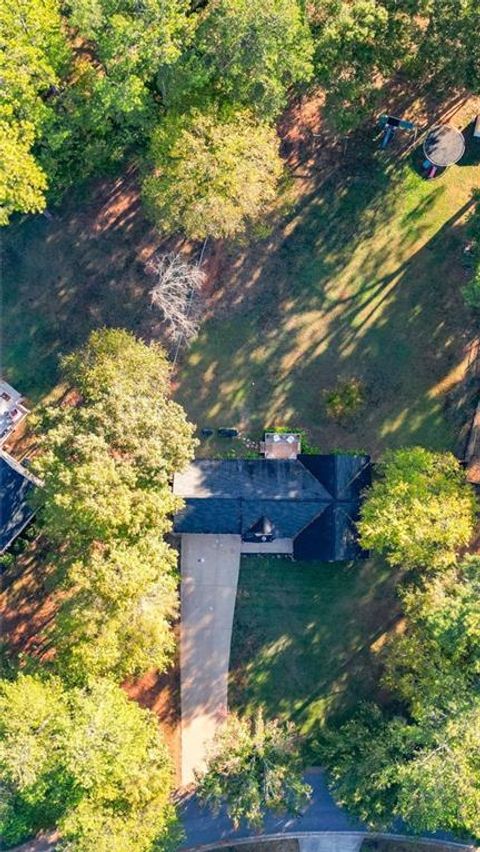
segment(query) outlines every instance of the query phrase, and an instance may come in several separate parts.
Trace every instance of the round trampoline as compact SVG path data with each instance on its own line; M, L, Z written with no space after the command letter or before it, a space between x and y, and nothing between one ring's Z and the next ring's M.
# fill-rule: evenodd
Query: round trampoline
M465 150L465 141L462 133L457 129L450 125L436 125L429 133L424 143L423 148L425 155L432 165L438 167L445 168L459 161L463 155Z

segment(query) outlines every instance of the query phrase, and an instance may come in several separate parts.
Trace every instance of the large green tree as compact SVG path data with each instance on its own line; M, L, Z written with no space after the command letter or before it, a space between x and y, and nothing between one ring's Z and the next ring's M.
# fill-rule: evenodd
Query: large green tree
M47 185L46 175L39 166L34 157L31 150L35 135L34 127L29 123L0 121L0 225L7 225L11 215L15 212L27 213L32 212L39 212L45 208L45 192Z
M63 75L67 72L70 57L57 0L3 0L0 9L0 80L0 224L6 224L12 212L36 212L44 208L47 178L35 158L33 150L35 142L41 138L51 110L50 93L56 91Z
M437 84L445 92L451 91L452 87L458 86L477 93L480 88L480 51L477 37L480 26L480 9L476 0L413 0L413 11L418 11L422 24L417 30L416 50L411 62L412 70L415 76L434 76Z
M187 15L187 3L181 0L148 0L140 4L125 0L71 0L68 9L68 23L89 48L76 58L74 71L68 86L57 101L57 108L50 121L47 142L41 152L42 162L60 190L75 180L81 180L90 174L119 164L126 152L133 147L141 151L159 114L163 95L163 71L177 59L192 27L192 18Z
M164 231L183 231L189 238L232 237L244 231L248 223L264 214L275 197L277 185L282 172L282 164L278 152L278 139L273 128L256 121L250 112L245 110L225 113L212 109L206 112L194 111L189 114L170 114L153 135L150 155L154 170L145 180L143 186L144 199L151 218Z
M14 844L33 836L39 831L58 827L61 837L60 847L76 852L147 852L154 849L165 849L177 834L174 811L169 801L173 780L170 760L153 715L128 699L121 689L106 681L96 683L92 689L66 691L59 680L20 675L16 681L0 682L0 769L2 777L2 806L0 812L0 832L5 843Z
M383 682L391 694L396 712L371 705L362 706L339 730L333 728L322 735L321 757L330 768L332 784L336 797L369 824L378 828L391 825L395 817L401 817L415 831L451 830L480 837L480 695L478 684L480 665L480 559L473 556L446 573L430 578L421 586L410 586L402 594L405 610L404 630L393 636L386 648L386 672Z
M302 3L297 0L211 0L198 15L193 42L174 70L167 93L167 100L181 106L187 101L200 105L210 99L225 104L249 107L261 121L274 119L286 104L289 88L294 84L307 83L313 74L312 60L313 46L310 31Z
M474 529L476 503L473 491L466 483L464 471L451 453L435 453L419 447L386 452L379 466L379 475L364 500L358 525L362 547L383 552L392 566L423 567L428 570L444 569L453 563L459 549L468 544Z
M414 42L417 29L410 0L391 3L386 0L315 0L308 6L315 43L315 67L317 79L325 88L327 96L327 113L334 126L340 130L349 130L370 115L380 91L380 83L406 60Z
M265 721L260 712L254 719L242 719L232 715L218 733L210 756L206 773L197 777L199 784L197 790L198 796L216 812L225 802L230 816L237 827L243 818L254 827L261 827L266 809L295 814L307 803L311 790L303 780L300 741L293 723L283 724L276 720Z
M65 379L77 388L78 404L46 408L38 425L41 453L35 464L44 485L36 494L44 533L56 549L56 584L62 592L59 609L48 636L56 651L55 669L72 683L82 683L109 674L119 680L152 668L165 669L173 653L172 623L177 614L177 590L176 553L163 537L171 530L173 512L182 504L171 492L172 475L186 464L194 450L193 429L180 406L169 398L169 366L159 346L147 346L125 331L106 329L92 333L85 347L63 360Z

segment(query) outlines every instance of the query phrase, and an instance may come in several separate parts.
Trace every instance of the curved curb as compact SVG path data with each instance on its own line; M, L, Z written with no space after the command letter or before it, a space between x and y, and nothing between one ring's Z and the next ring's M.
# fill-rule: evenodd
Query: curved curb
M232 838L194 846L182 847L181 852L207 852L218 849L246 845L254 843L259 844L274 841L285 840L297 840L309 838L337 838L365 839L369 838L399 841L405 843L420 843L434 847L440 844L444 849L453 850L464 850L464 852L479 852L480 847L456 842L417 836L372 832L361 832L323 831L315 832L282 833L254 836L238 839Z

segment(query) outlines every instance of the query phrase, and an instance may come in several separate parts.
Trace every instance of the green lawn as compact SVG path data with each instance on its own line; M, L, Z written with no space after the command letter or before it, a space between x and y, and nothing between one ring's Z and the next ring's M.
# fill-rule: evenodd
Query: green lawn
M471 320L459 293L466 274L463 267L464 221L471 207L471 191L480 182L479 167L480 151L471 150L465 165L454 167L432 182L417 173L415 160L397 161L379 152L370 144L328 177L321 173L269 238L237 253L223 271L221 308L205 325L187 357L180 375L179 397L195 422L202 426L235 425L256 438L266 424L289 424L307 427L315 443L327 451L336 448L361 448L377 453L387 446L421 443L433 449L454 448L458 423L445 406L463 378L465 336ZM365 385L366 405L351 422L336 424L327 417L324 395L340 381L356 377Z
M287 558L245 557L242 561L235 614L231 654L229 700L231 706L243 712L262 706L268 716L295 720L307 736L328 716L341 715L361 698L372 699L378 696L379 652L387 635L397 625L399 613L393 587L398 577L379 558L357 563L329 564L293 562Z
M466 275L463 267L464 223L479 176L480 149L471 148L461 166L451 168L436 181L424 181L410 159L400 161L392 152L380 153L370 134L332 170L322 169L285 190L269 236L229 246L210 243L206 254L220 252L221 264L213 284L213 300L198 339L179 363L177 396L198 426L235 426L257 439L265 425L276 423L307 427L314 443L326 451L337 448L380 451L385 447L418 442L432 448L452 448L465 410L462 381L465 373L464 349L471 320L459 292ZM71 195L51 222L40 215L16 222L5 231L3 267L3 368L8 378L35 402L50 393L58 381L58 355L82 344L91 328L105 324L129 327L145 338L161 339L158 316L149 307L150 280L144 274L144 262L161 243L142 213L134 174L97 184L81 201ZM351 422L339 424L328 419L324 396L340 381L354 377L363 382L366 404ZM162 250L172 249L172 241L163 241Z

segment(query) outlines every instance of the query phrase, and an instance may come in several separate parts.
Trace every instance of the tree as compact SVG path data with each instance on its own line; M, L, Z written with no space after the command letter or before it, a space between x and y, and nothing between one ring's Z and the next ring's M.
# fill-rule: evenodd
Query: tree
M180 230L193 239L230 237L240 234L248 223L264 213L275 197L277 184L282 172L282 165L278 152L278 141L274 130L267 125L257 123L251 114L246 110L221 114L215 108L203 113L195 110L188 114L170 114L154 133L150 152L154 171L146 178L143 185L144 200L152 220L165 231Z
M84 684L107 674L119 681L153 668L163 671L171 661L174 646L172 624L178 611L176 553L163 538L171 530L173 514L182 503L171 491L171 476L188 462L193 450L192 428L180 406L168 398L169 365L160 347L144 345L128 332L106 329L92 333L85 346L62 361L66 380L77 386L78 404L45 408L38 425L41 452L35 466L44 483L35 495L44 534L56 548L57 575L54 587L61 591L59 609L47 635L55 650L54 667L69 683Z
M61 837L61 847L75 852L88 852L93 848L102 852L145 852L154 848L164 848L177 834L173 809L169 801L173 783L172 770L167 750L160 736L154 716L128 699L122 690L107 681L96 683L92 689L66 691L59 680L21 675L14 682L0 681L0 763L3 791L0 825L3 841L12 844L27 839L39 831L58 827Z
M375 704L360 704L350 719L338 728L331 726L322 730L318 747L318 759L328 768L330 786L336 800L372 828L383 829L389 826L396 812L399 788L398 768L411 754L416 744L414 731L409 730L406 720L400 716L391 718Z
M0 41L2 45L0 60L1 95L0 102L0 224L6 224L12 212L37 212L45 207L44 195L47 185L46 175L37 161L34 151L34 143L42 136L51 108L47 94L57 88L69 65L70 54L64 34L57 0L5 0L0 7Z
M178 106L190 101L199 106L207 100L212 99L219 103L247 107L253 110L260 121L274 119L286 104L288 91L291 85L308 82L312 75L312 39L302 6L297 0L215 0L206 5L204 11L199 13L193 44L174 70L167 95L168 100Z
M333 790L338 799L373 827L387 827L398 816L416 831L453 830L478 836L480 829L480 698L478 687L480 656L480 618L478 604L480 588L480 559L472 556L446 573L430 578L420 586L411 586L403 590L402 598L405 610L405 630L393 636L386 648L386 673L383 681L395 702L383 710L373 704L360 707L346 723L321 734L320 757L330 769Z
M402 600L407 621L406 629L390 640L386 662L385 686L396 692L409 706L417 719L426 717L430 720L436 717L440 720L466 702L475 691L480 667L480 610L478 604L480 597L480 558L468 557L448 572L430 579L419 588L412 586L403 591Z
M299 738L292 723L283 724L276 720L265 722L260 712L253 720L241 719L232 715L217 735L208 764L206 773L202 776L197 775L199 798L217 811L224 801L235 826L244 818L251 826L261 827L265 810L270 809L280 812L298 813L308 801L311 790L303 781Z
M478 61L478 46L476 38L480 25L480 10L475 0L417 0L416 7L423 19L423 26L418 29L417 46L412 63L412 70L415 75L427 75L435 77L446 92L457 85L477 93L480 86L480 75Z
M110 447L135 464L144 481L168 485L173 475L190 461L196 442L193 436L194 427L188 421L182 407L170 398L170 364L163 350L156 344L146 345L129 332L118 329L102 329L91 334L85 347L63 359L62 365L66 379L78 388L83 400L82 407L86 420L83 427L87 432L93 431L104 435Z
M179 56L184 42L189 39L193 21L187 14L189 5L183 0L147 0L139 5L126 0L72 0L67 9L68 24L88 47L88 54L75 57L74 71L50 118L46 141L40 153L42 163L55 185L58 197L71 184L84 179L96 171L118 167L129 148L142 151L159 114L162 97L164 72Z
M449 717L441 724L429 729L424 747L416 751L411 760L399 768L399 795L397 812L415 831L427 831L440 829L457 831L478 837L480 833L480 702L477 696L471 707Z
M362 706L349 721L338 730L332 730L325 736L321 754L331 773L331 785L335 798L372 827L378 829L390 828L396 817L404 820L409 828L418 832L452 830L478 836L480 829L480 736L480 704L478 697L447 717L409 721L403 717L391 717L374 705Z
M358 525L362 547L382 551L392 566L423 567L431 571L444 569L454 563L457 550L468 544L473 532L476 502L472 489L466 484L465 475L455 457L449 453L434 453L420 447L386 452L379 469L379 477L364 500Z
M205 280L205 275L198 265L186 262L179 254L171 253L150 259L146 266L147 272L155 277L156 282L150 291L152 305L160 310L166 324L169 337L176 341L183 340L188 342L197 335L203 307L200 294L201 288Z
M18 123L10 124L5 121L0 121L0 225L7 225L12 213L17 212L25 213L32 212L39 212L45 208L44 194L47 184L46 176L37 163L31 152L34 136L33 127L27 123Z
M175 646L172 625L178 614L176 554L167 544L151 534L135 545L115 541L111 546L93 548L83 560L73 564L67 574L67 583L72 592L61 604L49 636L56 653L55 668L69 683L80 684L111 674L119 682L150 670L165 671L171 663Z
M327 113L335 127L340 131L352 129L365 119L372 109L379 91L378 80L390 75L408 56L416 31L415 17L406 8L407 2L392 4L383 0L314 0L310 7L310 16L315 46L315 69L317 78L327 91Z

